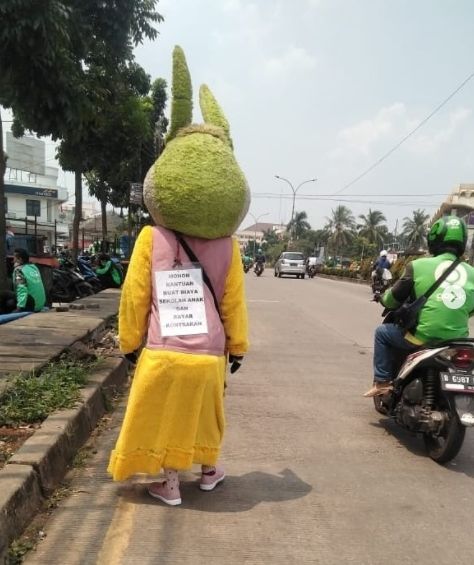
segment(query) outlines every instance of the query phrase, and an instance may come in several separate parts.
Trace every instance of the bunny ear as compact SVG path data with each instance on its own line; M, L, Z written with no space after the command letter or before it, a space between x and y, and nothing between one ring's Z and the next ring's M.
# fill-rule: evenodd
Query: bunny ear
M192 86L191 79L184 52L181 47L175 46L173 53L172 93L171 118L171 122L166 141L169 141L176 136L178 130L191 124L192 118Z
M233 147L232 140L230 136L230 131L229 124L222 110L214 96L207 85L201 85L199 94L199 98L201 110L205 123L208 124L220 127L224 131L230 146Z

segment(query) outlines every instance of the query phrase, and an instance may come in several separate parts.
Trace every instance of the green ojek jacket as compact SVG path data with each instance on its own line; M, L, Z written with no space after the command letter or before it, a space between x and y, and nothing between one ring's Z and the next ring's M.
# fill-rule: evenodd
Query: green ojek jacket
M466 263L460 263L456 269L434 292L429 298L420 313L416 328L405 336L408 340L418 344L434 341L440 341L469 336L468 318L474 313L474 268ZM381 303L389 309L395 309L408 299L415 299L423 295L442 274L456 258L455 254L447 252L434 257L418 259L410 263L397 283L383 295Z
M108 273L110 274L114 283L120 286L122 283L122 276L118 268L114 264L112 260L108 260L103 267L97 267L95 270L98 275L105 275Z
M15 267L13 275L13 281L16 294L17 304L17 309L25 309L27 302L28 296L32 297L34 301L34 311L40 311L46 306L46 296L44 287L40 272L37 266L28 262L27 264Z

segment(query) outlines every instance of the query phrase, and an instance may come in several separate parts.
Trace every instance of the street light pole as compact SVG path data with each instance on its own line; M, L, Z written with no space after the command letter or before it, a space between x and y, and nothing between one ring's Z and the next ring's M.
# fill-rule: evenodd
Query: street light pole
M265 216L269 215L269 213L265 213L260 215L257 217L256 217L251 213L249 211L249 215L253 218L254 222L254 258L256 255L256 238L257 226L259 219Z
M275 175L275 178L286 182L290 187L293 193L291 220L291 223L293 236L295 231L293 222L294 218L295 206L296 195L299 189L305 184L312 182L316 182L317 178L308 179L302 182L295 188L291 182L287 179L278 175ZM291 232L290 235L291 238Z

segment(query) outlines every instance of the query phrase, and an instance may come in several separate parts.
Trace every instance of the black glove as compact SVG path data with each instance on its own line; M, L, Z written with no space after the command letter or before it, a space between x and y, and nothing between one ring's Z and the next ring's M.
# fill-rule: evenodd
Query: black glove
M133 352L129 353L128 353L123 356L132 364L135 365L137 362L138 356L136 351Z
M243 356L237 356L229 354L229 362L231 365L230 369L230 373L233 374L240 368L243 361Z

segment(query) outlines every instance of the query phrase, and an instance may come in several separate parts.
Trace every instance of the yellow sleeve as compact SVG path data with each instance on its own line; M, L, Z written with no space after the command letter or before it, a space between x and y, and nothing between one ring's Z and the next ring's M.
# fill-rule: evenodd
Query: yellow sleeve
M235 355L244 355L247 351L249 346L248 339L248 322L244 282L244 275L238 241L233 238L233 248L231 265L227 275L223 297L221 303L221 312L227 341L226 345L229 353Z
M122 290L119 312L119 334L120 348L123 353L131 353L140 347L147 332L149 314L151 307L152 291L151 268L152 244L152 230L151 226L146 226L140 233L136 241Z

